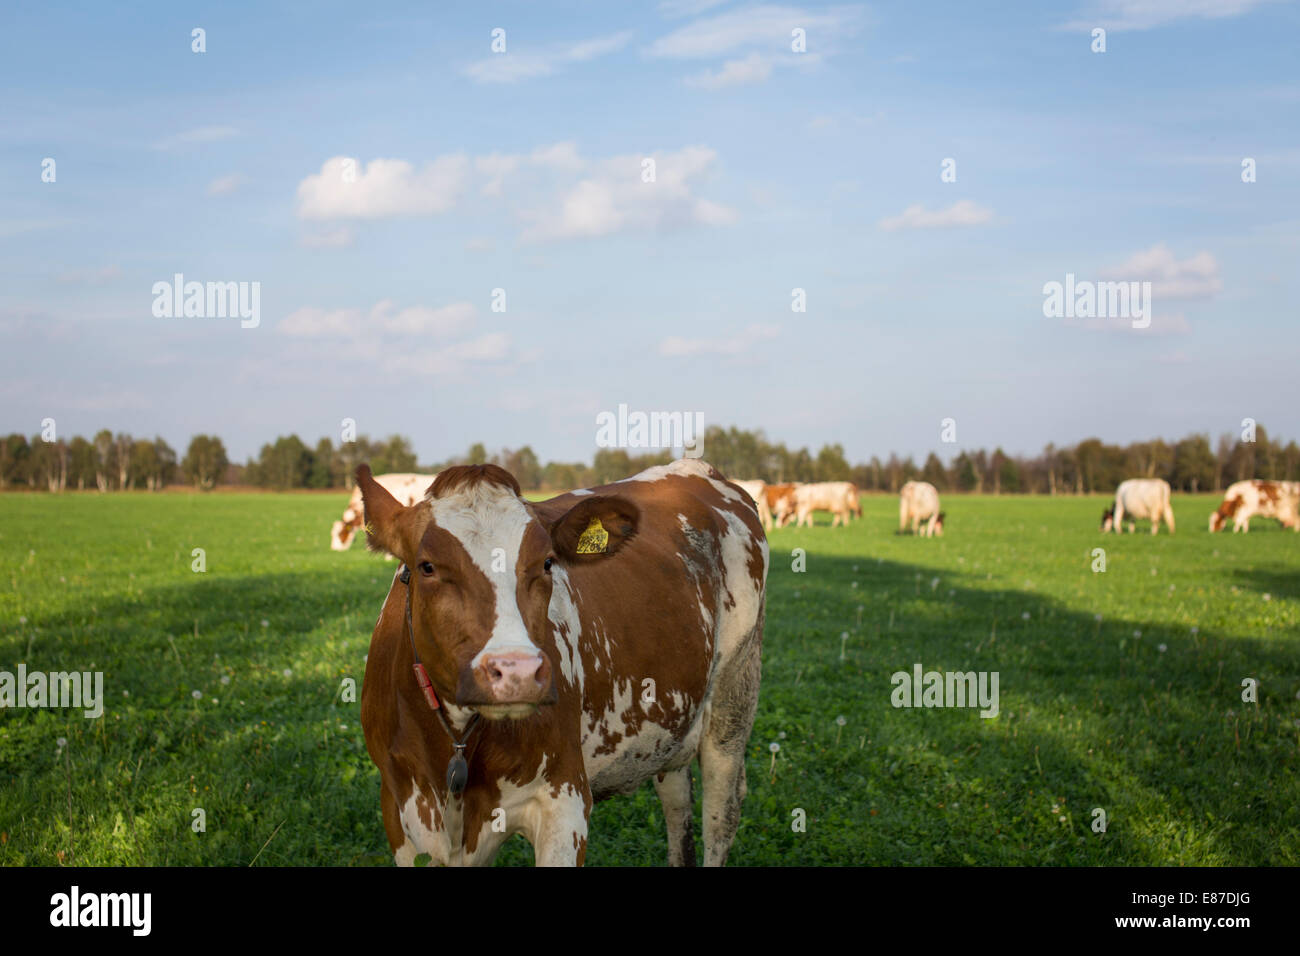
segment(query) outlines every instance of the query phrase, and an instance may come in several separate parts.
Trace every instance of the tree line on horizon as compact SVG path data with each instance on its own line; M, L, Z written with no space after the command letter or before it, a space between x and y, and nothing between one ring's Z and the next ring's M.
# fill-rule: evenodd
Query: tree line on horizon
M524 489L558 491L612 482L673 459L668 450L633 455L623 449L598 449L591 462L542 462L530 446L489 452L483 443L474 443L463 456L420 466L410 440L401 435L337 443L326 436L310 447L296 435L281 436L243 464L232 463L219 436L195 435L181 457L160 437L145 439L104 429L88 440L80 436L52 441L13 433L0 440L0 489L67 490L153 490L184 483L202 491L223 486L247 486L274 490L352 488L355 465L368 461L374 472L435 472L456 464L497 464L514 474ZM1093 437L1062 448L1050 443L1037 456L1007 455L1001 448L961 450L946 463L932 451L922 463L895 454L850 465L840 444L827 444L815 453L768 441L762 431L710 426L703 436L704 459L730 477L771 482L852 481L864 492L896 492L908 479L930 481L940 492L1078 494L1113 491L1120 481L1134 477L1163 477L1178 492L1218 491L1235 481L1250 478L1300 480L1300 445L1271 440L1261 424L1250 442L1224 433L1212 447L1208 433L1196 433L1172 443L1159 438L1115 446Z

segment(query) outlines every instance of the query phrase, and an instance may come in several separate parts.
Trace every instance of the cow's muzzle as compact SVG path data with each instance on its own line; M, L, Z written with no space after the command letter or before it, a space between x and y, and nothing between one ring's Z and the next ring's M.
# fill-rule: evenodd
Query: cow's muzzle
M462 675L458 702L477 710L488 719L515 719L533 714L540 705L556 703L557 692L550 663L546 655L538 651L510 650L485 655L478 665Z

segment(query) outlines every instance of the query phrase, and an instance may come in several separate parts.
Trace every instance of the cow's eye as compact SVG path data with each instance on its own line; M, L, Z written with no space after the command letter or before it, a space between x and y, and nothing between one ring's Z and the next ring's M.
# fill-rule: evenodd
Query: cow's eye
M554 557L548 557L544 563L544 569L545 573L549 574L551 572L554 560Z
M435 569L431 562L425 561L419 564L419 569L422 575L427 577L433 575Z

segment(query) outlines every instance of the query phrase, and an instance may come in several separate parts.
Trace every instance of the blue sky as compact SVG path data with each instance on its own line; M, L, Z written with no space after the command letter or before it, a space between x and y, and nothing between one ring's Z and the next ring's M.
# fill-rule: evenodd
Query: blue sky
M760 428L793 446L841 442L852 460L981 446L1025 453L1097 434L1110 441L1236 431L1244 416L1296 438L1300 232L1300 5L1286 0L1114 0L1017 4L921 3L789 5L679 0L664 3L370 4L8 4L0 17L0 431L33 434L52 416L65 436L107 427L185 444L194 432L216 432L239 461L279 434L337 438L344 417L372 436L406 433L427 463L483 441L491 448L531 444L543 459L589 459L599 412L618 408L702 412L705 423ZM1153 281L1153 324L1045 318L1042 287L1066 277ZM260 282L261 324L244 330L236 318L155 318L152 286L178 272L191 281ZM941 419L957 420L957 446L940 443ZM807 312L791 312L792 288L806 289ZM1106 53L1091 51L1093 27L1106 28ZM1257 182L1241 182L1244 157L1256 160ZM656 182L641 182L643 159L655 159ZM956 160L956 182L940 181L944 159ZM206 53L191 51L194 27L205 30ZM792 29L805 30L806 52L791 51ZM491 51L493 29L505 30L505 53ZM56 181L41 181L44 159L56 160ZM506 312L493 311L493 289L505 289Z

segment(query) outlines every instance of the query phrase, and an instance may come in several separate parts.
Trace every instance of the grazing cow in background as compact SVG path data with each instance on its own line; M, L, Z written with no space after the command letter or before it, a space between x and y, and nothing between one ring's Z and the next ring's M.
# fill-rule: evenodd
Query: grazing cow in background
M794 483L782 483L784 484L767 485L764 491L766 497L769 510L774 518L776 527L782 527L787 525L794 519L795 511L795 492L798 486Z
M437 476L408 473L390 473L373 477L375 481L403 504L410 505L423 498ZM349 549L354 535L363 526L363 501L361 487L355 486L341 520L333 522L330 542L332 550L341 551Z
M1252 479L1232 483L1225 492L1222 504L1210 517L1209 530L1215 533L1223 528L1228 517L1233 518L1233 532L1248 532L1250 519L1254 517L1275 518L1284 525L1300 532L1300 483Z
M1169 483L1163 479L1147 478L1124 480L1117 488L1114 505L1104 512L1101 527L1102 532L1114 531L1119 534L1122 530L1123 520L1126 514L1132 519L1151 519L1151 534L1157 534L1161 519L1165 522L1171 534L1175 532L1175 524L1171 503L1171 489ZM1130 520L1131 530L1135 530L1135 524Z
M856 510L860 513L856 488L851 482L820 482L796 485L793 496L797 526L813 526L813 511L824 510L832 513L832 527L842 524L848 525L851 514Z
M765 530L771 530L773 526L773 520L771 510L768 505L766 492L767 484L761 480L743 480L731 479L732 483L741 488L754 501Z
M362 468L357 469L372 546L397 554L405 564L393 581L371 639L360 714L369 753L380 772L382 816L396 863L408 866L423 853L435 864L490 864L511 834L522 833L533 846L537 865L582 864L592 803L653 781L665 815L670 865L695 864L691 762L698 757L702 790L704 865L723 865L737 829L745 789L745 754L758 700L768 546L755 507L746 494L701 460L683 459L618 482L536 503L524 500L514 476L494 465L456 466L441 473L426 499L405 508Z
M945 513L940 511L940 503L937 489L928 482L912 480L905 483L900 492L899 534L903 533L909 523L913 534L919 533L927 537L935 535L942 536ZM918 532L918 527L921 522L925 522L925 528Z

